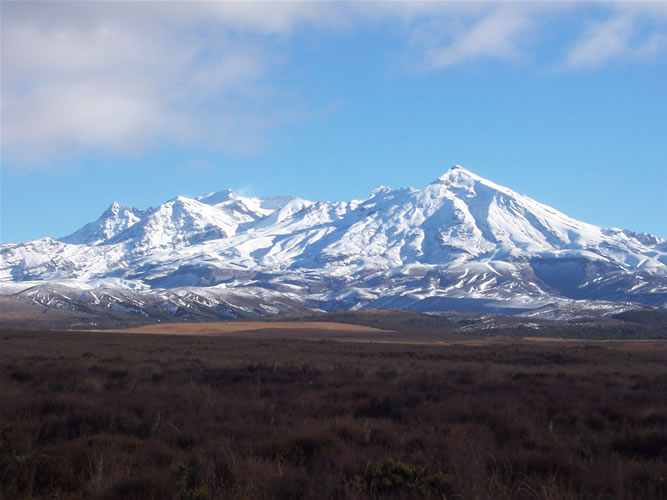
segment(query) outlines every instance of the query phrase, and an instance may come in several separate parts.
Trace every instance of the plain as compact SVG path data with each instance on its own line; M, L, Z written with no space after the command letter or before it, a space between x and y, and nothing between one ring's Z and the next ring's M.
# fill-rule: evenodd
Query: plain
M543 342L514 338L475 339L474 345L458 341L416 344L265 338L256 333L238 337L143 335L81 332L32 332L4 330L0 337L0 498L286 498L638 498L664 498L667 493L666 463L667 449L667 344L663 341L563 341Z

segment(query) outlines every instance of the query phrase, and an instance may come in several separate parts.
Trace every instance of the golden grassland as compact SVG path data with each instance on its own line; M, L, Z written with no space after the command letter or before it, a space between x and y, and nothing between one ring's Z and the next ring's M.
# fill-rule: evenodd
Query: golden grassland
M131 328L107 330L120 333L139 334L218 336L260 333L266 336L297 337L310 338L316 340L326 338L346 337L373 338L381 339L384 334L391 334L397 332L359 325L329 322L290 321L278 322L255 321L227 321L223 322L185 323L160 323Z

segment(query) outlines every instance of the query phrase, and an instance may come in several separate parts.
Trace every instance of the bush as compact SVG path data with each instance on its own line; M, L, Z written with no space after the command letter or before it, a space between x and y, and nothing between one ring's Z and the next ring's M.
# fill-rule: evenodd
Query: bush
M441 472L435 474L427 475L425 466L419 466L390 459L368 469L361 482L357 478L356 483L365 486L370 496L374 497L378 495L383 496L405 495L426 497L435 496L449 496L452 492L452 486L449 476Z

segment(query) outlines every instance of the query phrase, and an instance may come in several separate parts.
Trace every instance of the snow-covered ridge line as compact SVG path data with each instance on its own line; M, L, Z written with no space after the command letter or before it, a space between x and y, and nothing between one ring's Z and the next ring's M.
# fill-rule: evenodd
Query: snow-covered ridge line
M423 189L378 187L366 200L345 202L313 202L290 196L269 198L244 197L227 190L189 199L179 196L147 211L113 204L96 220L61 240L46 238L18 244L0 245L0 293L15 294L18 282L36 282L82 289L113 288L141 295L166 290L189 290L193 297L207 296L213 302L224 295L224 307L257 308L258 313L295 308L331 310L394 306L430 312L455 308L522 312L559 301L601 300L615 302L636 302L661 307L667 304L667 242L656 236L584 223L456 165ZM202 301L192 298L193 307L201 307Z

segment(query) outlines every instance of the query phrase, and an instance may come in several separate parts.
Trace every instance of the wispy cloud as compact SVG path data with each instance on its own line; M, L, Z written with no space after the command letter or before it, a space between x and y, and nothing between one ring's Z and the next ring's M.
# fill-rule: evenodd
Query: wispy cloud
M319 116L284 95L294 89L283 89L272 81L273 71L289 61L289 39L302 27L336 30L363 29L368 23L386 23L395 29L394 36L402 37L406 53L421 70L436 71L473 60L529 61L547 16L577 14L581 4L540 2L239 2L2 2L2 67L1 148L3 167L24 168L29 164L45 166L45 160L90 151L125 153L146 150L164 141L185 146L195 145L243 154L261 150L271 130L284 124ZM667 52L667 3L598 4L609 14L606 20L588 23L563 57L562 67L571 70L598 68L614 59L651 61ZM331 103L342 96L330 96Z
M471 25L458 30L452 42L442 47L426 48L426 63L429 68L442 68L479 57L485 57L503 59L516 59L520 53L518 45L522 35L533 26L530 15L524 9L513 6L501 6L483 16Z
M584 34L572 46L566 55L562 69L596 69L612 61L649 61L667 53L667 4L662 2L644 3L628 3L614 4L607 18L601 22L592 22Z

